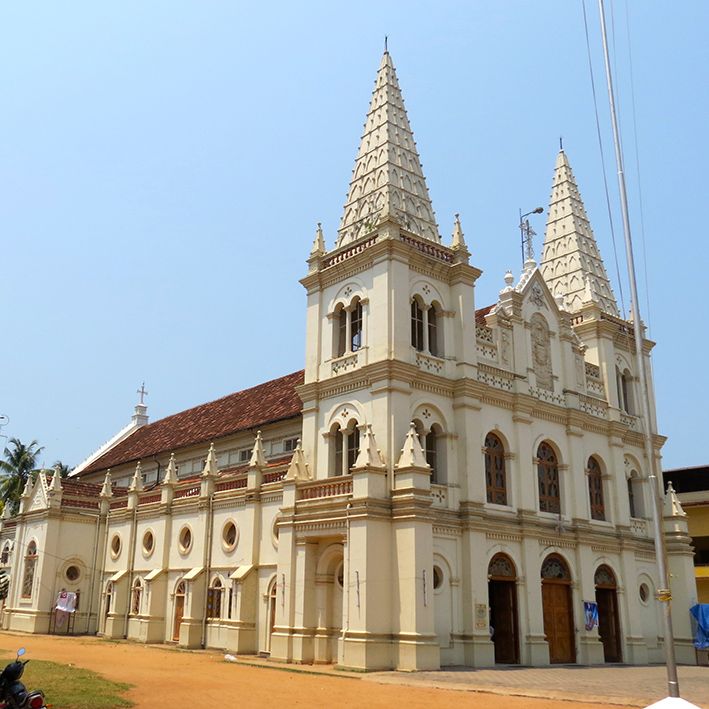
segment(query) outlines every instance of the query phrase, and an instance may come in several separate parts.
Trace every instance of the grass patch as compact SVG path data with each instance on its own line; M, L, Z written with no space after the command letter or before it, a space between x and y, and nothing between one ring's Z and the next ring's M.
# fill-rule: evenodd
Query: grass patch
M44 692L47 702L54 709L111 709L134 706L132 702L122 696L131 686L130 684L113 682L92 671L73 666L38 660L30 660L21 679L29 690L40 689Z

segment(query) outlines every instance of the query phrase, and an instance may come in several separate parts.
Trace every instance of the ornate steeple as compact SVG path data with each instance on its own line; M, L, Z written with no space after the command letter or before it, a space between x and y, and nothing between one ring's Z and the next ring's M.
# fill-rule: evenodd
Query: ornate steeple
M540 270L554 296L563 295L566 309L572 312L578 311L585 302L594 301L604 312L618 316L618 307L575 180L566 154L562 149L557 156L553 180Z
M348 243L372 231L378 222L385 216L393 217L405 230L439 243L440 237L419 157L408 120L392 59L389 53L385 51L379 68L348 195L338 233L337 246Z

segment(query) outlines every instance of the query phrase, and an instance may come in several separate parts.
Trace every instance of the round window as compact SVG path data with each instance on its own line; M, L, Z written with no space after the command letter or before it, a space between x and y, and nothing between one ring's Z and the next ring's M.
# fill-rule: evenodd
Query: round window
M110 543L112 557L115 559L120 555L121 549L121 539L119 534L114 534L111 540L111 545Z
M639 595L640 599L643 603L647 603L650 596L649 586L645 583L642 583L639 588Z
M190 528L186 526L181 529L179 536L179 545L181 553L186 553L190 550L192 542L192 534Z
M65 576L68 582L74 582L78 580L80 576L80 570L78 566L74 565L70 565L65 572Z
M444 577L442 569L438 566L433 566L433 586L434 590L438 589L442 586Z
M233 521L228 521L224 526L222 534L224 548L230 551L234 549L237 545L239 536L238 533L238 529L236 525Z
M144 533L143 539L143 551L146 556L151 555L154 549L155 542L153 532L149 530Z

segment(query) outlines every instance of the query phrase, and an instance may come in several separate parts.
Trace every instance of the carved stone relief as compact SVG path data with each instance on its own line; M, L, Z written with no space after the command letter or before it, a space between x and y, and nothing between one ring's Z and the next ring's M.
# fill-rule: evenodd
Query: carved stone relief
M553 391L553 382L551 362L550 341L549 329L545 319L536 313L531 319L532 357L537 387Z

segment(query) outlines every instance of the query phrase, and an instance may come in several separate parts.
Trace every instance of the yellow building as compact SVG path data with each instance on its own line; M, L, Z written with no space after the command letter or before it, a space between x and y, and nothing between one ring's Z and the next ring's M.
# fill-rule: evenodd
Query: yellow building
M676 492L687 516L688 527L694 549L694 563L698 597L698 603L709 603L709 466L698 466L689 468L682 468L665 471L663 475L666 484L671 483Z

